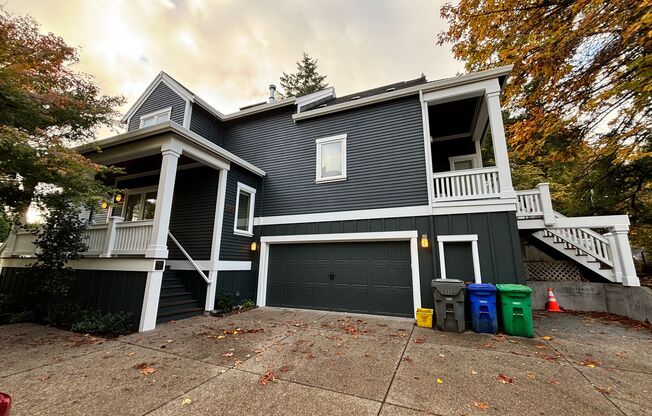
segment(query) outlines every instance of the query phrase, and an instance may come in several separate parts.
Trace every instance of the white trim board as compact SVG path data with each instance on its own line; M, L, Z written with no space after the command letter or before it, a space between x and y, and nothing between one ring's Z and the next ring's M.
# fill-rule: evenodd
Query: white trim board
M256 189L240 182L237 182L235 210L233 228L233 234L242 236L253 237L254 217L255 200L256 194ZM241 192L248 193L250 198L249 201L249 206L247 230L242 230L238 228L239 205Z
M443 279L447 279L446 275L445 252L444 243L454 243L467 242L471 243L474 274L475 283L482 283L481 276L481 272L478 247L478 234L470 234L468 235L439 235L437 236L440 271L440 277Z
M418 232L414 230L411 231L377 232L354 233L315 234L303 235L289 235L261 237L260 260L258 277L257 298L256 302L258 306L266 306L267 282L269 259L269 244L292 244L342 242L404 241L410 241L411 265L413 295L413 305L416 316L416 309L421 307L421 299L418 250Z
M71 261L67 264L75 270L126 271L144 272L153 271L156 262L161 260L137 258L84 258ZM18 268L27 267L34 262L34 258L19 258L13 259L5 258L0 261L0 267L16 267Z
M431 206L427 205L346 211L327 212L291 215L259 217L254 218L254 226L306 223L353 220L410 217L422 216L497 212L516 211L516 199L496 199L489 200L463 201L451 201L435 203Z

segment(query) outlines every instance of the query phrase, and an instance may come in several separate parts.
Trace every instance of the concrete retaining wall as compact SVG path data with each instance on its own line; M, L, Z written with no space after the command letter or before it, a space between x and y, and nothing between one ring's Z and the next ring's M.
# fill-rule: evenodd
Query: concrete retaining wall
M581 282L550 282L528 281L527 285L533 289L532 298L532 309L545 309L547 301L547 288L551 287L561 307L568 310L606 312L628 317L643 322L652 322L652 289L645 287L628 287L617 284Z

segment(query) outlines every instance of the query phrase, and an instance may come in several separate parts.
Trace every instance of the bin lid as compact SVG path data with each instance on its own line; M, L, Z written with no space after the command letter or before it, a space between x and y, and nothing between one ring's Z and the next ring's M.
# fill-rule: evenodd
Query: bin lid
M496 286L499 291L504 292L512 292L529 293L533 292L531 288L525 285L513 284L497 284Z
M463 280L455 279L432 279L431 282L431 287L439 287L449 285L461 286L465 286L465 284Z
M496 288L494 285L487 283L472 283L467 285L467 288L471 291L481 291L479 290L486 291L496 292Z

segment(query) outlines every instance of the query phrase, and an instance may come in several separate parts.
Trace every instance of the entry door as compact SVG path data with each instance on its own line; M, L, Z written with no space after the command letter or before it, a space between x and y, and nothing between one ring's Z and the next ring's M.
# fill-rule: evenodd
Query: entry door
M413 317L413 302L410 248L409 241L392 241L388 242L359 242L312 244L270 244L269 263L266 305L401 316Z

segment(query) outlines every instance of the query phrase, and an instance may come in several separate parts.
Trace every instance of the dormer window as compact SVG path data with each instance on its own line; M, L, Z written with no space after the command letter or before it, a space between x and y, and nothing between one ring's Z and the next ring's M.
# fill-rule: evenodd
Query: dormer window
M144 115L140 117L140 128L151 126L160 123L170 120L171 111L171 107L170 107L150 113Z

